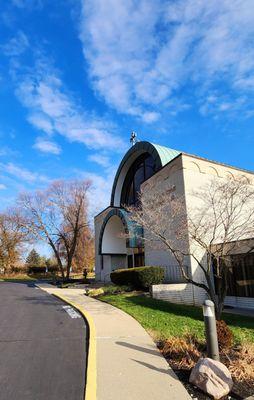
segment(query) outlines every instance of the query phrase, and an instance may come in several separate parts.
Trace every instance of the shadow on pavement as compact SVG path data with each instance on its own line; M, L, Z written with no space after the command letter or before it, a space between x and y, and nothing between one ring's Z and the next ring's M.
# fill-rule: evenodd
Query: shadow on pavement
M169 367L165 369L163 368L159 368L151 364L141 361L133 359L131 360L142 365L152 370L169 375L173 378L178 381L179 380L173 371Z
M144 348L130 343L119 341L117 341L116 344L126 347L130 348L131 349L136 350L150 354L158 356L160 356L160 352L152 349Z

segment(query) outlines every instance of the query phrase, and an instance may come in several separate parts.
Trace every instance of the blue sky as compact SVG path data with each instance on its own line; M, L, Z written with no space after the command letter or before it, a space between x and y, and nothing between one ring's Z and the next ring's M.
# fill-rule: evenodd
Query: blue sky
M142 0L11 0L0 2L0 190L2 208L12 203L19 191L43 188L52 180L62 178L90 178L94 181L91 196L93 212L98 211L108 204L113 176L118 164L129 145L130 131L136 131L140 140L146 140L244 168L253 170L254 121L254 0L178 0L174 1Z

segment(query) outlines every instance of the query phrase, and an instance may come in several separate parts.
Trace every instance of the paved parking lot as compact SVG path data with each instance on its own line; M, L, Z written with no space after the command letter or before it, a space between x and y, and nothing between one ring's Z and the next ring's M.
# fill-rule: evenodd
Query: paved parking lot
M32 283L14 283L0 282L0 400L83 400L84 396L86 357L86 326L84 320L74 309L38 288Z

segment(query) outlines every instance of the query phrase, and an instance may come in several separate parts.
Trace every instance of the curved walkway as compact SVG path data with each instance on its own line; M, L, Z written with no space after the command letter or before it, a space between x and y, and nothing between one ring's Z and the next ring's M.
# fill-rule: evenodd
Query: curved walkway
M97 363L97 400L153 400L157 399L164 400L190 400L191 398L166 361L160 353L151 338L136 320L122 311L110 305L94 299L84 296L84 291L80 289L56 289L51 287L45 288L48 292L59 295L90 314L95 326Z

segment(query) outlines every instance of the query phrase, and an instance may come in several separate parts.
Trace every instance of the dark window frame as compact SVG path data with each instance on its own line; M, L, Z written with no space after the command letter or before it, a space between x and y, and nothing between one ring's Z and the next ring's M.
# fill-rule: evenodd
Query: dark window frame
M233 254L229 255L229 264L227 278L228 285L227 296L249 298L247 297L254 298L254 253ZM216 277L214 278L216 293L217 293Z
M121 206L128 205L137 205L138 201L138 194L140 190L140 187L143 182L151 177L156 171L156 165L154 160L152 156L148 153L143 153L137 158L130 168L125 178L122 190L121 197ZM139 180L138 185L136 180L138 171L143 171L143 177ZM131 196L131 190L134 191ZM132 188L133 185L133 189Z

